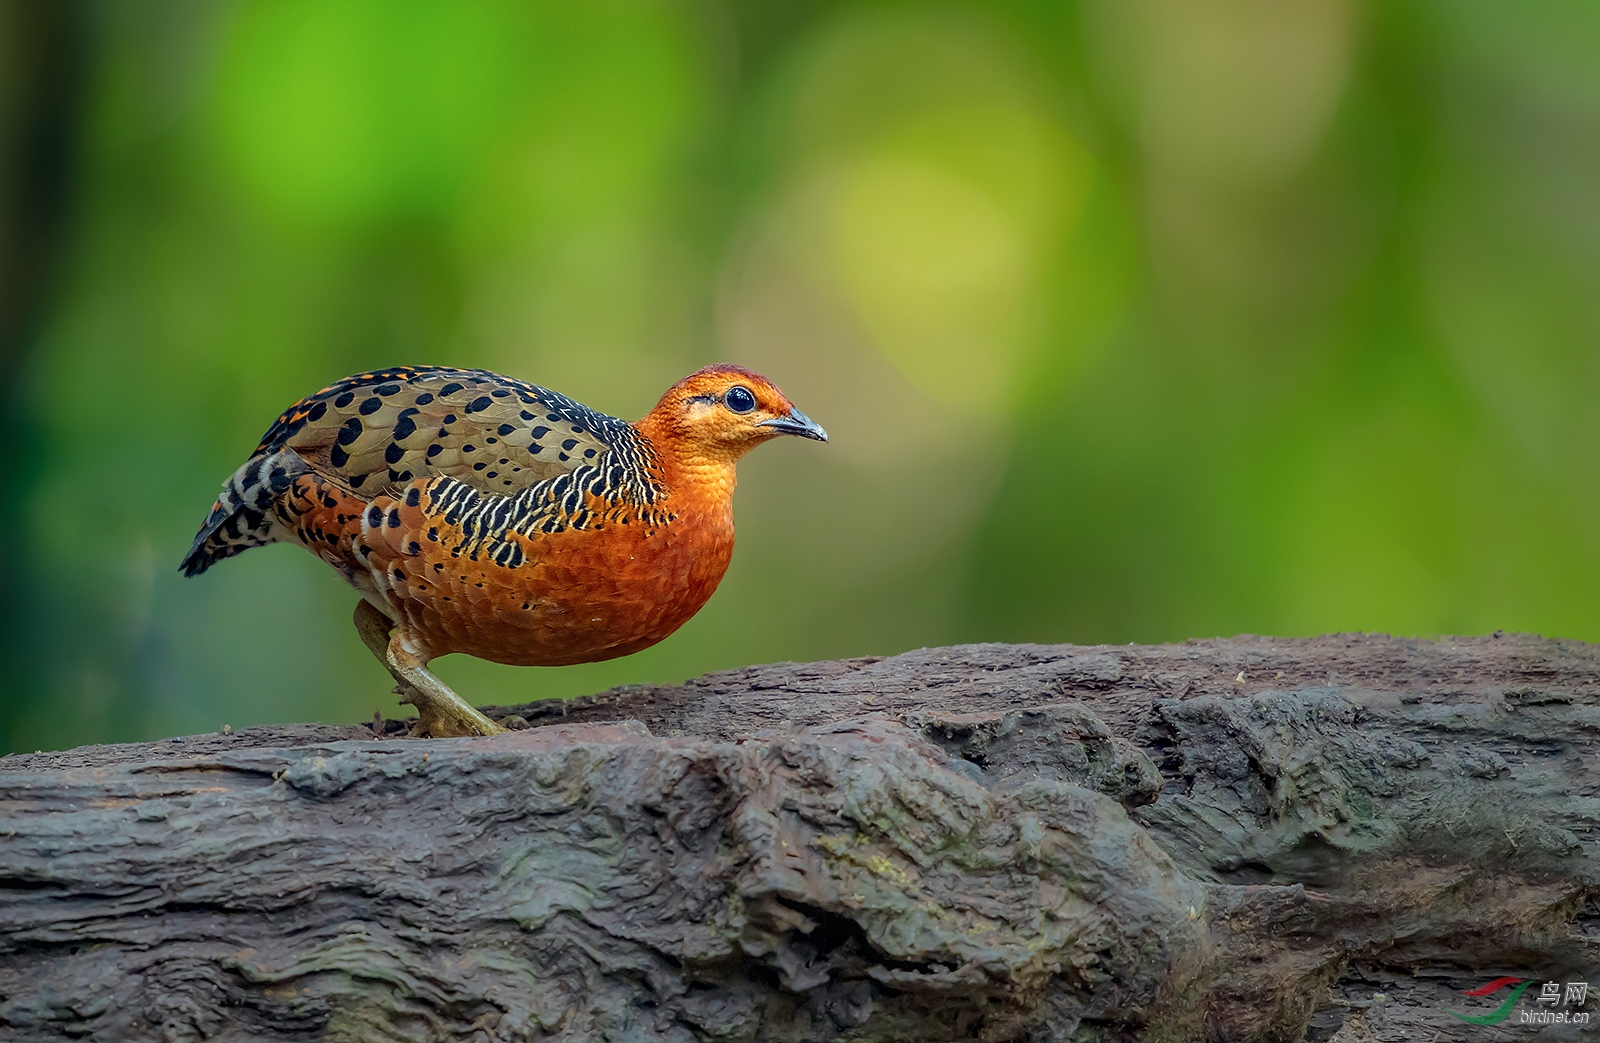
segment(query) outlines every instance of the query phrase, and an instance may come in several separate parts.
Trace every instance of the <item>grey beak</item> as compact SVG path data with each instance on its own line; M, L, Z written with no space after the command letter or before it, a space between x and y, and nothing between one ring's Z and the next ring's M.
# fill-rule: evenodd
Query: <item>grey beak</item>
M819 425L797 409L792 409L787 415L760 422L756 426L772 428L779 433L804 437L826 443L828 439L826 431Z

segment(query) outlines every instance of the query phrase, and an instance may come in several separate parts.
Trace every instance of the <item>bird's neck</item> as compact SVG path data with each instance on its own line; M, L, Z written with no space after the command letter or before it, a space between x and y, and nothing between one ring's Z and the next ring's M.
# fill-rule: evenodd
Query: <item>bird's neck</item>
M660 468L662 484L666 487L673 512L692 510L703 515L727 516L731 522L731 503L736 483L736 455L716 447L702 447L675 430L663 428L656 418L647 416L635 424L636 429L650 441Z

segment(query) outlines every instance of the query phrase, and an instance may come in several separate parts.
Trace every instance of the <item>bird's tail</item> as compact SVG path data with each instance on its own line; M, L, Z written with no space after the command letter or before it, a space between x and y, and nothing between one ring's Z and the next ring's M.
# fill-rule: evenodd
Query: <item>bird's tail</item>
M273 500L287 490L296 478L310 471L310 467L293 448L283 449L249 459L228 479L179 568L187 576L199 575L216 562L251 548L272 542L276 539Z

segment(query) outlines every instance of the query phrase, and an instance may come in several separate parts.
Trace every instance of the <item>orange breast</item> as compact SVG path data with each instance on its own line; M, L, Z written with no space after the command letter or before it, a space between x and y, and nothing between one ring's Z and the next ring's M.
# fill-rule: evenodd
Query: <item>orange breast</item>
M379 603L401 626L406 640L424 660L458 652L510 665L560 665L605 660L638 651L664 639L695 614L712 595L731 561L733 534L731 513L725 505L680 504L673 521L653 527L638 522L603 521L588 529L506 536L520 546L522 561L513 567L461 552L463 533L427 509L426 478L369 501L338 489L313 475L296 483L282 517L293 522L296 539L339 570L357 589Z

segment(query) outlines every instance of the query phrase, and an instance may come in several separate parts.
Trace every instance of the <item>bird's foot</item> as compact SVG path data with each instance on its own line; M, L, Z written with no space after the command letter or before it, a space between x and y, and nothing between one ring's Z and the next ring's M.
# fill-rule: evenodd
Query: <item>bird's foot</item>
M409 685L396 686L395 691L400 694L400 703L414 705L419 715L406 736L413 738L429 737L436 738L471 736L487 736L503 733L504 729L451 692L446 700Z
M395 690L401 697L400 702L417 706L418 718L408 735L414 737L489 736L505 730L460 697L446 684L427 669L427 658L408 645L396 623L368 601L363 600L357 603L353 621L364 643L385 666L398 684Z

